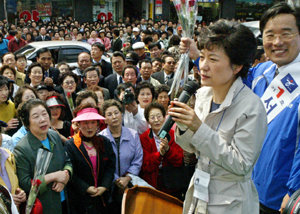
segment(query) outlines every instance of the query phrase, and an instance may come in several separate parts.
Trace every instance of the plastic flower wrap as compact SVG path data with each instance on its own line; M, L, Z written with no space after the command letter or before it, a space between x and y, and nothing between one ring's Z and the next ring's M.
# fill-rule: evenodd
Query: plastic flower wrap
M74 105L72 97L72 93L71 92L67 92L67 101L72 114L74 117L73 113L74 107Z
M187 37L192 38L196 21L197 13L197 0L173 0L174 5L177 13L178 19L182 27L182 33L183 37ZM179 89L181 80L183 76L184 85L186 83L188 79L189 70L189 52L186 53L182 54L181 55L179 61L178 66L176 70L173 83L171 87L170 94L172 94L176 95Z
M32 179L30 192L28 198L26 206L26 214L30 214L32 209L34 205L39 192L40 186L42 183L42 181L41 181L44 177L49 166L53 153L50 152L46 150L40 148L38 151L36 161L35 169L34 178Z

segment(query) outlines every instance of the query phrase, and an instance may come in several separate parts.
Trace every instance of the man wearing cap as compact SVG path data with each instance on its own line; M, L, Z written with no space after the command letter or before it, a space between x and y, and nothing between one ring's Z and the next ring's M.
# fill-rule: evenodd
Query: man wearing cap
M112 66L114 73L110 75L104 79L104 87L108 89L110 93L111 98L114 98L114 92L118 85L124 82L122 76L122 72L126 64L125 63L125 56L120 52L114 52L111 58Z
M145 52L145 44L142 42L137 42L132 45L132 49L138 54L139 58L139 60L147 59L151 59L150 56L150 54Z
M133 33L134 35L131 41L131 43L132 45L136 43L136 42L140 42L141 40L141 38L139 34L140 32L139 28L135 27L133 29Z

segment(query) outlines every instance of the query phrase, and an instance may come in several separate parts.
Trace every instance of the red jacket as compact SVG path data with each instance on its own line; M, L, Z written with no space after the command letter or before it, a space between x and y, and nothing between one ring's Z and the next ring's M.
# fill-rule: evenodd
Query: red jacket
M26 43L24 39L20 38L18 41L18 43L15 38L14 38L10 40L8 44L8 48L9 52L12 52L13 53L21 48L26 45Z
M168 152L163 156L161 156L156 146L155 140L152 133L151 129L149 129L140 135L140 140L142 145L143 151L143 162L141 171L140 176L151 185L156 188L161 189L158 185L159 166L162 161L162 167L169 166L173 166L178 167L182 166L183 162L183 151L180 146L175 143L174 136L174 130L170 130L169 134L170 136L169 146L170 148Z

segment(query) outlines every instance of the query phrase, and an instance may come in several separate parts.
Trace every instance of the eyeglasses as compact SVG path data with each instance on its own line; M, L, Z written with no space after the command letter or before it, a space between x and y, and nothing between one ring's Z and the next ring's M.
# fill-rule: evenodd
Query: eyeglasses
M155 115L151 115L149 116L149 120L154 121L156 117L157 120L161 120L163 117L163 115L162 114L159 114Z
M75 84L75 81L67 81L63 83L66 85L71 85Z
M295 35L298 35L298 33L294 33L286 32L287 33L279 34L267 34L263 36L264 41L268 42L272 42L277 39L278 36L280 40L284 41L288 41L292 39Z

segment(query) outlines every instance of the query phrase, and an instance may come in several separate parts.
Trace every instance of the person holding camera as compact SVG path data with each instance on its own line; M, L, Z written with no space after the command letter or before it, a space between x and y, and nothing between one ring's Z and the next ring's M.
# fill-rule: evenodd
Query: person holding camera
M136 101L133 84L129 83L123 83L118 86L116 90L116 94L118 99L122 104L124 109L124 113L123 118L124 126L128 128L131 128L138 131L138 134L141 134L148 129L148 125L145 119L143 114L143 110L140 110L139 106Z

